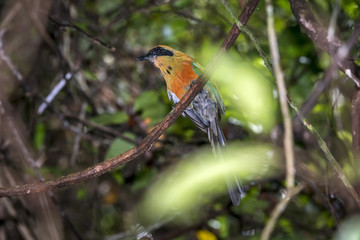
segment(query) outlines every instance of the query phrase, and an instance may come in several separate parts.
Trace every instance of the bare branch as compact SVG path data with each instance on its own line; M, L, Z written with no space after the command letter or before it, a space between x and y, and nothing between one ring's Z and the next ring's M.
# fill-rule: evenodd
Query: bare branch
M23 77L21 73L17 70L15 66L12 62L11 60L6 54L4 50L3 37L6 31L7 30L3 29L0 32L0 56L1 58L6 64L13 74L17 79L19 82L23 81Z
M99 130L103 132L122 139L130 143L134 144L134 145L138 143L138 142L126 136L120 132L112 128L98 124L95 122L88 120L84 118L79 118L78 116L67 114L65 114L64 117L72 119L74 119L80 123L84 124Z
M61 22L61 23L49 16L49 19L52 23L61 27L71 28L77 31L88 38L89 40L95 44L99 45L108 49L113 52L117 49L109 44L108 44L99 39L92 36L88 33L83 30L77 26L69 23L67 22Z

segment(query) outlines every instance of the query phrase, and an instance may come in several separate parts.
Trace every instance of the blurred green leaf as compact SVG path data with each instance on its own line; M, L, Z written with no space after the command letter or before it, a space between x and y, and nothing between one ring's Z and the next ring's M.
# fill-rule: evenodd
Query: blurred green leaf
M120 1L118 0L102 0L101 2L97 2L98 4L96 6L97 11L101 14L105 14L110 11L114 9L119 5Z
M81 201L82 200L84 200L87 195L87 191L83 188L81 188L77 190L76 194L76 198Z
M150 108L157 104L158 104L158 94L154 91L145 91L139 96L138 96L134 103L134 111L141 111L145 109Z
M132 191L137 191L149 185L149 182L153 179L157 172L155 168L143 168L139 174L137 174L136 179L134 183L131 187Z
M117 124L121 124L127 122L128 120L128 115L125 113L120 111L114 114L102 114L92 118L91 117L91 121L95 122L101 125Z
M317 214L316 224L316 228L321 229L327 227L332 227L336 224L335 223L329 212L325 212L323 211L319 214Z
M349 0L345 0L341 2L342 6L344 10L352 19L356 19L358 16L360 8L360 3L357 1Z
M103 206L101 210L102 211L101 218L97 221L104 233L105 234L107 235L112 232L112 229L117 226L115 225L120 222L121 222L120 216L118 210L116 209L111 205L105 205L107 206Z
M250 194L252 193L248 193L244 199L243 199L239 209L241 213L250 215L255 214L255 213L260 211L261 212L268 208L269 203L268 205L267 201L261 200L258 199L252 196L251 198Z
M188 7L192 4L192 0L177 0L179 1L175 1L173 5L177 8L180 9Z
M229 236L229 224L228 217L223 216L219 216L215 219L218 221L219 221L220 225L219 232L220 236L225 239Z
M136 145L120 138L116 138L111 144L107 151L106 155L105 156L105 160L107 160L111 158L127 151ZM134 135L130 133L125 133L124 135L135 140L135 135Z
M250 181L256 179L267 177L273 174L278 165L277 150L267 145L247 145L234 143L223 153L225 161L220 161L213 156L211 151L207 148L193 156L189 156L178 165L159 178L149 189L138 209L143 220L148 221L153 221L170 215L174 215L174 210L179 217L178 221L184 221L197 218L201 215L200 208L201 204L209 201L220 194L224 194L226 187L224 176L226 174L235 174L241 177L242 181Z
M272 81L268 79L259 71L251 65L242 61L237 57L233 55L229 55L223 59L214 72L212 79L217 82L223 93L224 102L227 107L227 116L233 117L243 123L243 125L256 133L265 133L271 130L275 122L276 118L277 100L274 96L274 87Z
M162 120L166 115L169 110L165 104L159 100L160 96L158 92L154 91L145 91L135 100L134 105L134 111L141 111L141 116L143 119L147 118L151 119L151 125L153 125L158 122Z
M348 219L342 222L342 223L339 227L333 239L336 240L359 240L360 238L360 227L359 229L360 223L360 216L358 215L354 215Z
M279 220L279 224L283 230L291 236L294 237L294 230L292 226L292 224L289 220L284 218L280 218Z
M34 144L34 147L38 150L40 150L44 145L45 138L46 134L46 130L45 125L44 123L38 123L36 126L33 140Z
M84 75L86 79L91 80L97 80L97 78L96 74L88 70L84 69L83 68L82 72ZM89 47L87 46L87 45L83 47L85 48Z
M112 177L113 177L118 185L123 185L125 181L123 176L122 176L121 172L117 171L112 171L111 173Z

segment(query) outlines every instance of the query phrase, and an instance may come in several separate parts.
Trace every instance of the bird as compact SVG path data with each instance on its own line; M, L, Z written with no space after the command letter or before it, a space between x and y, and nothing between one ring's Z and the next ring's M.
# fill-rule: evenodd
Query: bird
M195 81L200 75L204 69L201 65L188 55L182 52L165 45L157 45L151 49L144 55L135 59L138 61L148 60L157 68L161 71L167 86L167 93L169 100L176 105L190 88ZM208 81L203 88L184 111L182 115L189 118L196 126L208 135L208 138L215 156L222 158L222 148L226 146L226 140L220 125L221 116L225 113L225 109L223 101L219 91L215 84L210 81ZM226 181L230 197L232 202L235 206L239 205L244 194L240 182L235 174L233 173L225 176Z

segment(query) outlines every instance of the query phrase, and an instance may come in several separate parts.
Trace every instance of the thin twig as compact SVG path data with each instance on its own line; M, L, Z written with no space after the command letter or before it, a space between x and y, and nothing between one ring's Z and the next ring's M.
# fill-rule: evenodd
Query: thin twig
M295 196L303 189L303 185L299 183L299 185L293 188L291 188L276 206L272 212L270 216L270 218L263 231L261 235L261 240L267 240L269 239L272 232L279 217L286 208L290 200Z
M23 77L22 75L16 68L9 57L6 54L4 50L3 43L3 37L6 31L5 29L1 29L0 32L0 56L1 58L6 64L13 74L18 80L19 82L23 81Z
M71 28L77 31L88 38L89 40L95 44L99 45L108 49L113 52L117 49L113 46L104 42L101 40L92 36L77 26L69 23L67 22L61 22L61 23L55 20L50 16L49 15L49 20L56 25L60 26L61 27Z
M38 108L37 113L39 115L41 115L45 110L48 106L55 98L66 85L67 82L72 78L72 74L69 72L65 74L65 75L55 86L46 97L45 99Z
M2 115L6 124L7 129L12 130L9 132L10 138L11 140L12 138L12 144L15 145L19 152L24 158L29 165L33 168L36 173L38 178L42 181L44 180L39 168L39 165L31 155L29 150L26 145L22 139L22 133L15 125L15 123L11 115L9 110L10 106L8 102L2 101L0 98L0 115Z
M70 158L70 165L73 166L75 165L76 159L78 155L80 147L81 139L81 134L76 134L74 141L73 147L73 151ZM79 115L79 119L84 119L85 117L87 105L87 103L84 103L81 105L81 109ZM80 121L76 126L80 132L83 128L83 125Z
M283 118L284 126L284 137L283 141L285 154L286 164L286 185L288 190L294 186L295 178L295 161L294 157L292 119L289 112L287 101L287 92L283 74L280 63L280 58L276 34L274 28L273 6L271 0L266 0L267 24L268 35L270 46L271 57L273 62L275 76L279 94L280 105Z
M84 118L79 118L78 116L67 114L65 114L64 117L68 118L75 119L81 123L86 125L97 129L105 133L110 134L114 136L118 137L128 142L133 144L137 144L138 142L126 136L120 132L112 128L98 124L92 121L88 120Z
M261 240L268 240L270 236L281 213L285 210L287 205L289 201L303 189L303 186L301 185L294 187L295 177L295 165L293 145L293 138L291 117L289 111L287 104L286 87L283 74L281 69L279 52L276 35L274 28L273 6L271 0L266 0L267 23L268 37L269 39L271 56L273 61L274 71L279 94L280 105L283 117L285 131L284 138L284 147L286 163L286 179L287 193L285 197L279 202L271 214L269 222L266 225L263 231L261 236Z

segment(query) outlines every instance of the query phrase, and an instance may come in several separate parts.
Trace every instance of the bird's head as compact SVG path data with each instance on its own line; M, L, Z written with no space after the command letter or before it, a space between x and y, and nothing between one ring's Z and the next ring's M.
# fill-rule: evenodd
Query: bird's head
M157 45L150 50L147 54L136 59L138 61L148 60L153 63L156 68L160 69L163 76L167 82L171 82L174 80L174 76L180 77L186 79L191 79L193 80L197 78L197 74L194 72L192 63L196 61L187 55L168 46L164 45Z
M155 63L155 61L159 58L166 58L174 56L175 50L170 47L163 45L158 45L153 48L145 55L136 58L137 61L149 60L151 62Z

